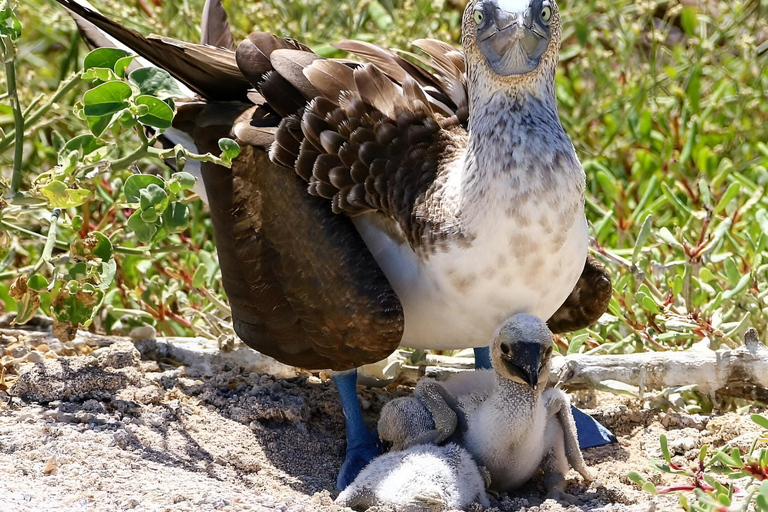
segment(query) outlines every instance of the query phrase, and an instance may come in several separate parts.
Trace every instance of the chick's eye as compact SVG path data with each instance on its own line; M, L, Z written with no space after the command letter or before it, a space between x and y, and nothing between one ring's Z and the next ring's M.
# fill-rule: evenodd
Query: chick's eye
M480 25L483 21L484 17L482 12L480 11L474 11L473 16L473 18L476 24Z
M541 11L540 16L541 21L547 24L550 22L552 11L550 6L544 6Z

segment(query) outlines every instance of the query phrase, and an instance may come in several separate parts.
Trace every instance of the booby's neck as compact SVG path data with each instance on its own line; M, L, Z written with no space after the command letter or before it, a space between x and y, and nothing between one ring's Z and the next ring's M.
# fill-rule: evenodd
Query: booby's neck
M469 87L470 104L469 137L462 175L463 206L465 210L475 207L486 208L494 203L502 205L522 199L531 194L541 194L553 189L570 190L574 187L583 188L583 171L577 159L572 145L559 120L554 92L554 67L551 72L545 70L536 76L517 83L505 84L484 75L487 71L477 74Z

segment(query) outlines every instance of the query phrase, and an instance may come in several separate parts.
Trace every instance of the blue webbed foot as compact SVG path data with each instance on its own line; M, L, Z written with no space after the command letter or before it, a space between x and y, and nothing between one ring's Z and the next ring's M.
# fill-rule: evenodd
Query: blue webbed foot
M346 457L337 478L337 488L342 490L352 483L360 471L374 458L382 452L381 445L376 434L369 431L364 421L356 390L357 373L356 369L334 374L333 378L339 392L340 401L344 412L347 443Z
M572 412L576 425L580 448L583 449L612 443L617 441L616 436L605 427L588 415L579 410L575 407L571 406ZM488 369L492 368L489 347L479 347L474 349L475 355L475 367L478 369Z
M580 449L583 449L613 443L617 441L617 437L605 427L590 416L571 405L572 414L576 425Z

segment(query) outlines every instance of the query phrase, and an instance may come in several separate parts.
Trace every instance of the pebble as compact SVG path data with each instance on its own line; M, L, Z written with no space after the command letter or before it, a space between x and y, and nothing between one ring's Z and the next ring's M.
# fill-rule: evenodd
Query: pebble
M44 343L43 343L38 346L37 346L36 350L39 352L44 353L48 352L50 349L48 345Z
M26 357L26 361L30 363L35 363L39 362L43 360L43 355L36 351L34 351L29 353Z
M15 358L21 358L25 356L29 352L28 349L22 346L15 346L17 347L12 347L10 350L10 355Z

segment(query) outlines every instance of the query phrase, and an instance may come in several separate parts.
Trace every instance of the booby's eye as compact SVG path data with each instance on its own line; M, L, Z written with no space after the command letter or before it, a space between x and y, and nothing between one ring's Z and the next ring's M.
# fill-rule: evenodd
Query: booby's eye
M483 13L480 11L474 11L473 16L474 22L478 25L482 24L484 17Z
M552 11L550 6L544 6L541 11L540 14L540 18L543 23L548 24L550 24L549 23L551 19Z

